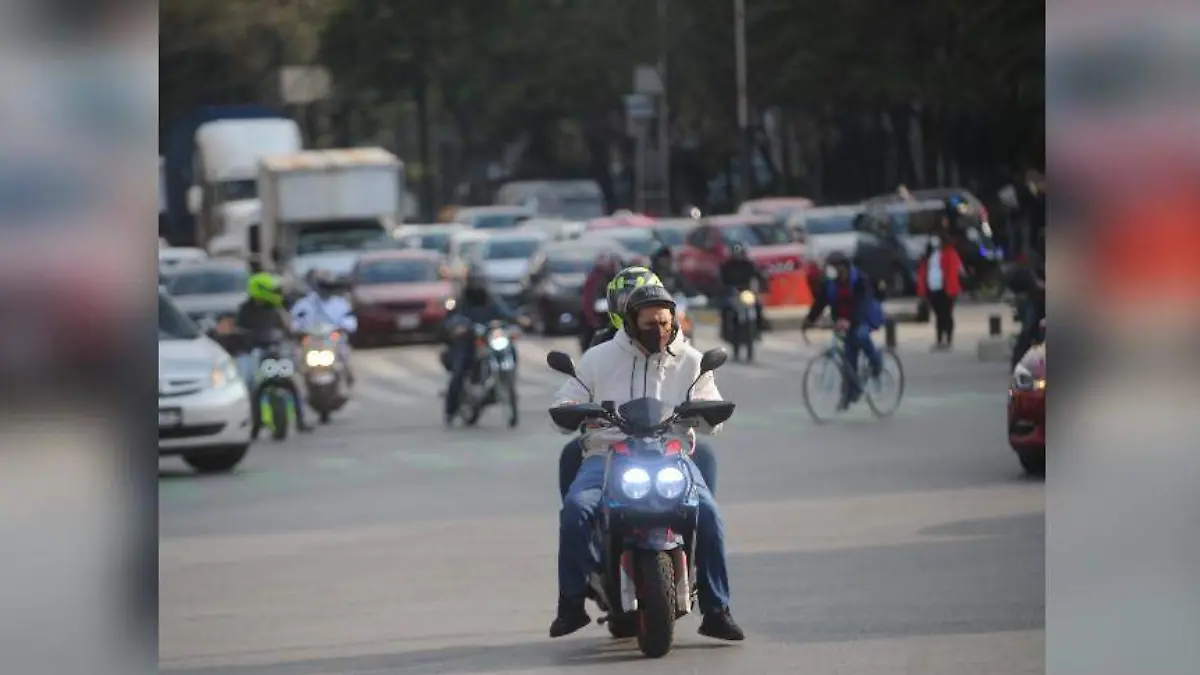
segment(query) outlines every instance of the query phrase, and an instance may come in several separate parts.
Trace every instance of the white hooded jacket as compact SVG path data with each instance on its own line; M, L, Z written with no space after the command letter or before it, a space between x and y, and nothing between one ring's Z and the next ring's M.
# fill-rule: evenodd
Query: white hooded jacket
M661 400L673 407L686 400L688 388L700 373L701 353L678 335L666 351L648 356L625 332L619 332L612 339L585 352L577 365L578 378L594 393L590 400L587 391L572 378L568 378L556 395L556 405L593 400L597 402L612 401L617 406L638 398L651 397ZM617 429L604 427L587 431L583 438L585 456L605 454L611 444L625 439ZM693 400L722 400L713 375L710 371L700 379L692 393ZM700 421L695 428L704 434L714 434L720 429ZM691 440L691 428L680 428L679 433L688 435ZM579 430L555 427L562 433L574 433Z

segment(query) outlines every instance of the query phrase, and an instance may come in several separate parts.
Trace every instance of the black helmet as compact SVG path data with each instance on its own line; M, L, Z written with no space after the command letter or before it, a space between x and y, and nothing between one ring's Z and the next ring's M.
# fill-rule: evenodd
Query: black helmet
M671 257L672 253L671 249L668 245L664 245L655 250L652 255L652 260L656 260L665 257Z
M636 318L639 310L649 307L664 307L670 310L673 318L672 334L669 342L673 342L678 331L678 324L674 319L676 311L676 302L671 293L664 286L648 284L635 289L627 298L623 314L623 329L631 338L636 337L637 327Z
M825 261L826 265L837 266L850 266L850 261L847 255L840 251L834 251L828 255Z
M747 255L747 248L742 242L733 242L729 248L730 255L733 257L743 257Z

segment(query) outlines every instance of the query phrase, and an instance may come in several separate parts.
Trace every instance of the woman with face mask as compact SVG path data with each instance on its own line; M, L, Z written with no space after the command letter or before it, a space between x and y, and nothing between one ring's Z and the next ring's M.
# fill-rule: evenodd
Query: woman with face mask
M964 268L962 260L956 248L949 239L951 219L958 216L949 207L944 215L942 232L930 237L925 253L918 265L916 276L917 295L927 303L935 319L936 342L933 346L934 350L946 350L952 347L954 327L954 305L962 291L961 274Z

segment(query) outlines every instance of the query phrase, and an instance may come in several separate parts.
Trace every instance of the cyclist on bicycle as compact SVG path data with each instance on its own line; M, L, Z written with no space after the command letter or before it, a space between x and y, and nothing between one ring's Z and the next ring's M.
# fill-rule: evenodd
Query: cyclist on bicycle
M826 259L826 280L815 295L813 304L804 322L804 329L810 328L828 307L835 322L835 330L845 336L844 357L852 372L856 372L860 353L865 355L870 363L872 378L878 378L882 367L882 358L870 334L883 325L883 312L877 290L866 275L853 265L847 256L839 252L835 252ZM861 388L854 378L847 378L838 409L845 410L862 395Z

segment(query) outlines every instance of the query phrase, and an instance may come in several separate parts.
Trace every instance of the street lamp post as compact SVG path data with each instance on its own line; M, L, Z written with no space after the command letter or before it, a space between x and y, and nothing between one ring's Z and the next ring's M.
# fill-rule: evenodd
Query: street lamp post
M737 111L741 156L741 199L746 200L751 198L752 175L751 170L751 148L748 124L748 110L746 64L745 23L745 0L734 0L736 67Z
M670 34L667 18L667 0L658 0L657 7L659 30L659 50L658 75L663 88L660 95L658 142L660 165L661 191L661 215L665 217L671 212L670 149L670 136L667 76L669 42Z

